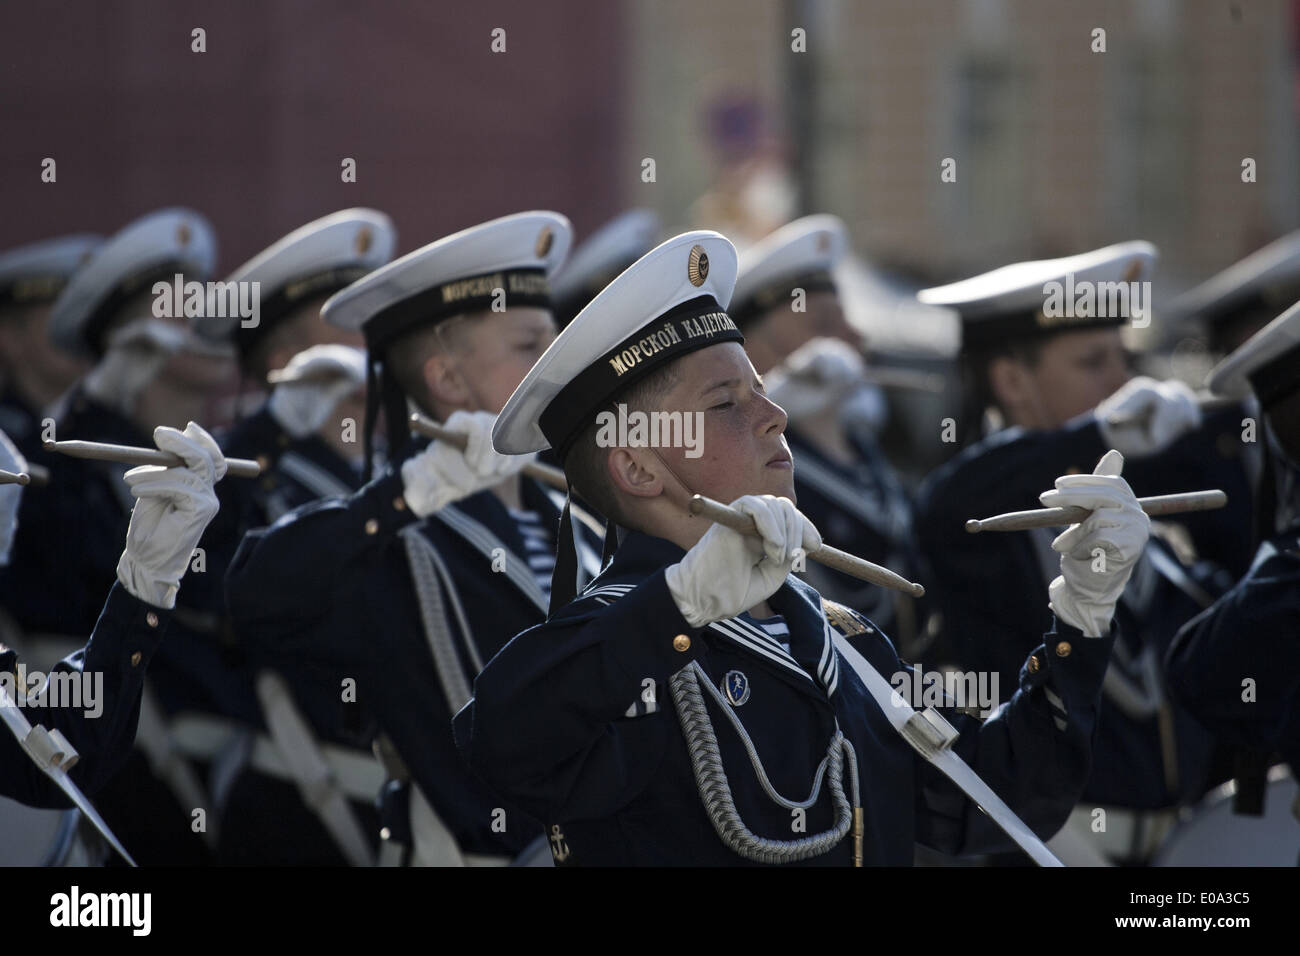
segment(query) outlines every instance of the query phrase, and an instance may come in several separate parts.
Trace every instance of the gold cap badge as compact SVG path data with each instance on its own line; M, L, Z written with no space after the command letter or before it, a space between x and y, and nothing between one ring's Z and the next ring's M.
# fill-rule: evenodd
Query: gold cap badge
M703 247L697 244L690 249L688 265L688 278L693 286L698 287L702 285L707 278L709 270L709 260Z
M373 235L371 230L367 227L362 227L358 232L355 238L354 244L356 251L359 255L364 255L371 249L373 242Z
M554 236L553 231L548 227L544 227L538 236L535 248L536 254L539 258L545 257L551 249L554 241Z

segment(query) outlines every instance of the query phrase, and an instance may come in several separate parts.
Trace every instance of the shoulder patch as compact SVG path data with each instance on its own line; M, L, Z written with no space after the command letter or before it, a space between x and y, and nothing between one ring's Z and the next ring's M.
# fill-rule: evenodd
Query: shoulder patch
M856 613L846 606L823 598L822 607L829 623L846 636L851 636L868 632L868 627Z

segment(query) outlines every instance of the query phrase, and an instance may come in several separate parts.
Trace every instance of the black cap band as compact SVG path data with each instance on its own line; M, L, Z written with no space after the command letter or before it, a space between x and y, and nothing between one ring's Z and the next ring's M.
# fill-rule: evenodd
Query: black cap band
M361 265L334 268L295 279L279 286L268 295L261 298L258 305L259 321L256 326L245 328L241 325L239 334L234 336L234 343L242 360L246 359L257 345L303 302L309 299L332 295L369 273L370 269Z
M422 291L380 310L364 323L363 330L369 347L377 353L402 334L418 327L429 326L457 315L488 309L500 302L505 308L534 306L549 309L551 304L549 285L543 269L517 269L498 271L455 280Z
M1129 320L1126 316L1045 316L1042 309L973 318L962 316L962 351L978 350L1011 344L1020 344L1030 340L1046 338L1059 333L1121 327Z
M1266 409L1300 390L1300 343L1251 373L1248 377L1262 408Z
M823 269L767 284L742 300L731 304L729 312L738 326L743 327L778 305L789 301L796 289L802 289L805 293L822 292L837 292L836 286L830 272Z
M146 288L152 289L154 285L165 279L173 279L178 274L183 277L188 264L178 260L166 260L138 271L121 280L114 288L99 301L82 325L82 341L88 345L96 357L102 357L107 352L107 339L110 324L127 301ZM127 316L126 318L146 317L153 314L151 310L143 316Z
M12 305L24 305L30 303L53 302L67 284L68 279L67 275L47 274L23 276L0 286L0 308Z
M691 351L724 342L744 343L744 337L734 322L713 297L705 295L688 301L642 326L609 351L595 360L564 387L539 416L538 426L562 461L573 442L594 416L615 394L659 368Z

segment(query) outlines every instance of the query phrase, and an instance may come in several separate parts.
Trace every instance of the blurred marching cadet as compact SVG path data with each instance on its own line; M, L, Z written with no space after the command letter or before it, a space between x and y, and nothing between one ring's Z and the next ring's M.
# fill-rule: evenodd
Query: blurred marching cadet
M788 224L742 254L730 315L746 337L746 353L765 382L768 397L788 414L786 438L796 461L795 480L801 508L829 543L913 577L919 565L911 531L911 502L874 436L885 422L886 402L883 391L869 380L859 335L846 322L831 271L847 251L848 239L842 220L830 215L813 215ZM840 572L818 566L808 569L807 580L824 596L863 612L905 648L916 638L917 604L912 596L871 586Z
M552 283L553 312L559 329L563 329L610 281L654 246L661 232L661 221L654 212L646 209L632 209L606 223L576 247L557 273Z
M1031 831L1049 835L1062 825L1084 783L1100 685L1112 642L1111 607L1082 590L1088 548L1101 547L1113 560L1101 578L1120 589L1147 535L1147 522L1110 456L1096 474L1063 478L1058 500L1098 510L1072 531L1050 599L1059 617L1028 661L1018 692L984 723L932 708L914 712L892 691L889 675L911 676L886 637L871 622L790 575L804 552L814 558L822 536L794 506L794 465L784 439L785 413L767 398L727 307L738 271L735 248L719 234L701 231L670 238L617 278L565 329L512 395L493 429L494 446L508 456L556 448L572 486L617 525L618 546L610 564L577 596L557 589L549 620L515 637L478 675L472 699L453 722L457 744L485 780L545 822L556 862L573 865L911 864L916 840L956 853L1007 844L994 822L1011 830L1045 865L1054 863ZM602 412L618 402L644 414L681 412L703 416L702 455L670 443L606 442ZM689 512L693 491L725 503L754 522L754 537ZM988 815L962 796L974 793Z
M975 442L925 480L918 499L917 530L942 618L944 646L962 668L999 673L1002 684L1015 678L1025 653L1038 639L1047 617L1034 595L1054 576L1054 529L970 535L965 520L1034 507L1038 488L1060 473L1086 473L1109 446L1127 455L1126 478L1140 495L1219 487L1221 470L1196 431L1202 416L1191 390L1181 383L1129 378L1119 327L1136 315L1137 302L1126 297L1112 310L1100 292L1096 309L1053 308L1053 282L1079 290L1140 281L1153 268L1157 250L1147 242L1127 242L1069 258L1020 263L971 279L918 293L922 301L955 307L961 315L967 427L990 409L1008 426ZM1166 698L1160 661L1178 627L1212 602L1229 581L1215 564L1187 559L1185 539L1153 521L1151 537L1125 591L1106 591L1107 600L1118 600L1119 635L1105 681L1091 776L1069 830L1084 834L1083 859L1144 862L1172 824L1176 805L1199 798L1209 784L1211 741L1199 726ZM1089 808L1105 807L1107 829L1097 832ZM1222 532L1244 538L1243 523ZM1231 500L1245 482L1227 488Z
M87 440L145 447L157 425L177 426L209 416L218 392L229 383L235 371L231 349L202 340L191 328L192 318L204 310L207 280L216 259L216 239L207 220L192 210L171 207L136 219L103 243L67 284L52 310L50 337L57 346L95 361L94 366L66 396L55 416L55 440ZM0 601L26 631L73 635L90 633L114 575L133 500L123 464L51 455L49 485L24 495L12 564L0 577ZM197 863L207 858L205 848L191 826L192 810L208 805L195 786L178 791L170 777L185 770L166 747L151 747L158 710L145 688L138 748L98 798L104 817L142 863Z
M70 235L28 245L0 253L0 406L0 426L28 459L44 461L46 456L41 452L40 424L47 411L87 369L86 363L52 345L48 336L51 307L73 273L90 257L104 239L94 235Z
M144 675L167 630L180 581L187 571L192 550L219 506L212 486L225 474L226 462L212 437L192 422L183 432L163 426L154 430L154 443L159 450L178 455L185 464L172 467L140 466L127 471L126 482L135 500L115 578L86 646L60 661L38 686L14 651L0 644L0 686L5 692L4 708L17 707L35 731L24 745L4 732L0 736L0 793L35 806L68 806L60 787L40 768L46 764L64 768L83 792L94 795L125 764L133 746ZM0 485L0 563L7 563L21 485ZM20 453L0 433L0 467L17 473L26 467ZM51 580L46 587L59 591L62 581ZM14 730L10 715L3 721Z
M269 525L291 509L323 497L347 495L361 485L359 422L363 421L366 365L360 333L323 323L320 307L332 295L391 259L396 243L395 227L384 213L360 208L340 211L307 224L285 236L227 276L221 287L231 303L239 296L258 303L252 318L212 298L195 331L215 343L233 343L248 391L263 400L221 437L226 456L258 460L263 470L258 479L222 485L220 513L200 542L202 566L182 595L177 621L187 640L171 642L157 660L151 682L168 720L168 736L173 749L210 771L216 815L216 859L218 863L322 865L345 863L345 856L300 797L305 753L311 753L331 770L371 832L379 832L372 804L383 777L369 750L319 749L311 740L291 735L299 726L291 698L312 688L287 688L276 677L254 675L226 613L223 577L242 537L249 529ZM267 694L275 697L272 737L262 731Z
M368 275L331 298L322 310L326 322L364 333L370 366L366 439L369 460L374 423L382 405L393 456L379 476L349 497L310 504L245 537L227 576L228 602L235 629L260 664L321 690L299 701L317 735L342 743L356 742L379 730L378 747L394 781L385 787L382 811L387 836L380 859L429 864L507 862L542 835L536 823L494 797L464 766L450 735L450 718L468 699L474 674L515 633L544 619L555 560L555 531L565 499L521 472L533 457L499 455L491 448L490 429L507 397L555 336L548 281L568 252L571 232L568 220L554 212L519 213L476 226L429 244ZM407 420L410 406L468 437L464 450L449 441L412 441ZM578 521L588 576L598 570L597 538Z
M170 293L165 309L159 309L155 283L174 288L176 274L197 281L207 279L215 260L215 238L206 219L187 209L166 209L138 219L104 242L72 277L53 306L49 333L55 346L96 363L53 412L56 434L41 439L97 441L136 446L147 445L155 425L183 426L190 420L203 420L214 392L234 371L228 352L205 344L188 328L185 317L156 318L157 311L173 312ZM51 456L49 487L30 489L24 498L12 565L0 577L0 602L26 630L74 635L90 633L112 580L132 501L121 464ZM65 587L52 589L47 582L66 581Z
M1300 297L1300 230L1284 236L1237 262L1175 299L1169 306L1170 317L1180 322L1193 322L1202 326L1208 338L1209 351L1220 358L1232 352Z
M1252 390L1262 411L1266 466L1258 504L1269 527L1247 574L1212 606L1183 627L1168 655L1171 689L1199 722L1239 746L1280 755L1290 766L1293 775L1300 775L1300 307L1298 303L1247 340L1214 369L1208 383L1212 392L1237 398Z

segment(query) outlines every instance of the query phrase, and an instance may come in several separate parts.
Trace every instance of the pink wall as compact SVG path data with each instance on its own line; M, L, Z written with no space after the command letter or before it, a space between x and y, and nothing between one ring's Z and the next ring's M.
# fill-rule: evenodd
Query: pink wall
M0 249L69 231L113 231L134 216L164 204L189 204L213 219L220 238L220 269L229 270L276 238L312 218L348 205L373 205L396 218L401 253L477 221L531 207L564 211L583 234L617 211L616 148L622 134L618 104L623 94L620 5L609 2L348 2L344 0L235 0L201 5L164 0L6 2L0 26ZM339 181L343 156L358 160L357 183ZM206 28L207 53L191 53L190 30ZM42 158L57 160L57 183L40 182ZM490 52L492 28L506 29L506 54Z

